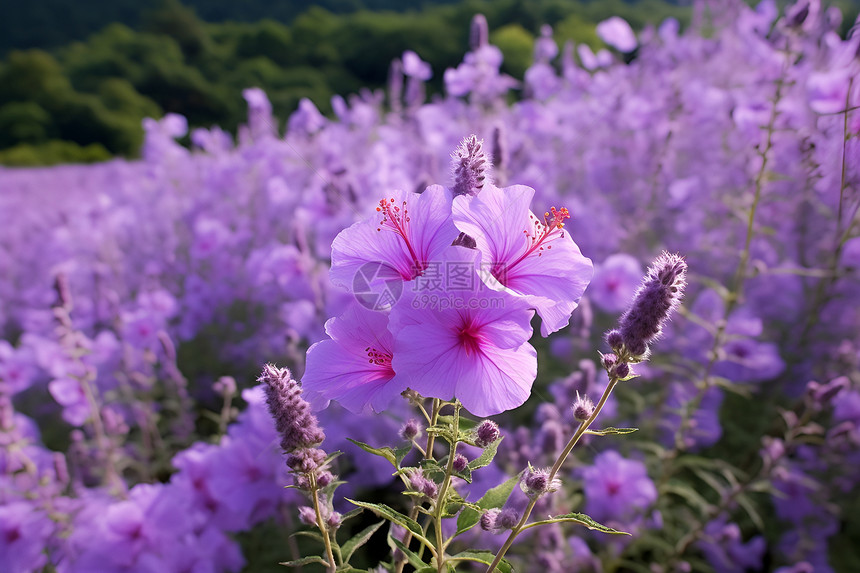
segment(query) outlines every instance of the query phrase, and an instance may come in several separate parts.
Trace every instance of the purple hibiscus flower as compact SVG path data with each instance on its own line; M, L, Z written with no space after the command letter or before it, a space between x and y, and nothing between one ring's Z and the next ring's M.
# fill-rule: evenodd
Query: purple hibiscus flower
M497 290L504 290L525 300L542 318L541 332L544 337L566 326L593 274L592 261L581 254L580 249L564 229L564 220L570 217L567 209L553 209L541 220L528 209L535 191L521 184L501 189L487 184L478 195L457 197L453 204L454 222L461 231L474 238L483 256L481 264L488 286Z
M420 194L398 191L379 201L375 215L342 231L332 243L332 256L331 279L334 284L352 290L353 282L366 264L383 265L376 274L377 279L388 280L398 277L404 281L409 281L422 274L433 260L459 235L451 219L451 196L442 186L433 185ZM373 285L367 285L374 291Z
M388 317L383 313L375 312L354 304L341 316L328 320L324 328L331 339L316 343L308 350L306 370L302 380L302 387L312 405L317 408L325 407L332 398L352 412L357 413L372 408L377 411L385 409L406 387L403 377L397 376L392 366L394 339L387 329Z
M522 300L503 293L484 288L476 273L479 252L463 247L451 247L441 262L447 270L445 284L427 284L426 290L409 289L392 309L389 327L396 344L392 364L398 376L404 376L409 387L425 396L447 399L457 398L470 413L479 416L489 416L521 405L528 397L537 372L536 350L528 343L532 333L530 322L533 314ZM453 274L452 269L466 269L464 274ZM453 276L463 277L463 282L449 280Z

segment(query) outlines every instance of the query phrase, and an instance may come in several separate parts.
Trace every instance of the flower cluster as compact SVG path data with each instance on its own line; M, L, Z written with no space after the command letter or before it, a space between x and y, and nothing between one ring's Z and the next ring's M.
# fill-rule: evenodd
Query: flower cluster
M309 348L303 386L315 402L325 404L333 398L352 411L385 409L395 397L409 388L428 398L458 399L471 413L487 417L524 404L537 374L536 350L529 344L533 308L541 317L544 337L566 326L592 275L592 262L583 256L565 228L568 210L552 208L541 220L528 209L535 191L522 185L500 189L488 181L489 161L475 135L468 137L454 155L454 189L433 185L421 193L399 192L379 200L375 214L341 232L332 243L332 282L348 289L357 299L342 315L326 322L327 339ZM475 247L464 246L463 235L468 236Z
M522 531L506 556L521 570L565 573L629 561L661 571L733 567L825 572L852 569L850 547L860 459L860 238L856 218L860 184L860 38L834 8L803 0L782 11L770 0L753 7L734 0L695 4L688 26L673 20L635 30L613 18L596 31L607 47L556 43L566 28L539 30L532 64L520 83L500 72L501 51L490 44L486 20L477 17L463 64L443 73L447 92L425 102L424 84L434 71L412 51L397 59L389 90L333 98L330 118L305 99L282 128L262 90L248 90L249 120L234 137L219 128L189 130L187 120L172 114L145 122L146 139L141 159L0 172L0 571L235 571L261 568L252 535L235 535L268 523L287 529L300 499L290 481L263 387L249 388L258 366L272 360L304 375L304 398L314 407L340 400L317 414L326 430L326 450L345 454L322 468L315 452L295 467L336 472L352 500L393 486L391 459L420 468L425 482L402 485L433 519L458 508L475 522L466 549L504 544L533 502L532 520L590 512L639 538L576 536L567 522ZM452 457L437 458L453 421L448 410L422 418L394 398L408 388L439 400L456 397L476 414L501 412L533 396L522 412L473 427L463 425ZM539 475L522 492L523 468L551 468L571 435L599 409L599 417L557 473L562 488L546 496ZM659 320L686 274L671 255L636 292L643 265L663 251L682 254L690 268L683 312L667 323ZM346 535L337 500L321 489L318 507L299 510L304 522ZM592 362L605 330L630 307L602 359ZM316 425L307 424L286 441L318 449ZM636 385L598 401L612 381L628 378L635 367ZM374 457L347 438L379 445ZM537 313L546 342L531 334ZM657 334L660 352L643 363ZM456 555L460 537L444 554Z

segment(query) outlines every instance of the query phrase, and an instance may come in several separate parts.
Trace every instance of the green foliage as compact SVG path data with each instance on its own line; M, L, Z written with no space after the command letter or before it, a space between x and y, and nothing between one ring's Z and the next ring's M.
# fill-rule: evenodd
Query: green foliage
M491 39L504 53L503 71L520 78L531 62L534 38L542 24L554 25L559 43L569 39L600 47L593 25L612 14L621 14L636 28L669 15L683 16L686 11L661 0L624 1L502 0L467 0L463 2L396 2L392 0L329 0L300 11L295 5L204 3L193 0L161 0L155 7L111 5L104 13L116 21L86 38L51 53L41 50L12 51L0 65L0 162L17 165L105 159L105 154L135 157L143 138L141 119L173 112L186 116L191 127L217 124L231 131L246 119L246 105L240 92L247 87L259 87L266 91L276 116L284 120L303 98L309 98L325 113L329 113L331 96L384 86L391 61L408 49L416 52L434 68L428 91L441 92L443 71L458 64L468 47L469 19L479 11L487 16L492 32ZM207 23L198 18L195 9L207 18L239 20L235 22ZM242 22L250 13L271 18L252 23ZM77 32L58 37L82 38L85 34ZM26 19L27 7L13 8Z
M26 143L0 150L0 164L9 166L28 167L44 165L54 165L68 163L91 163L105 161L111 158L110 152L102 145L96 143L84 146L79 145L73 142L56 140L49 140L36 145Z
M534 36L518 24L510 24L491 32L490 42L500 48L504 56L502 70L517 78L522 78L527 68L531 65L534 40Z

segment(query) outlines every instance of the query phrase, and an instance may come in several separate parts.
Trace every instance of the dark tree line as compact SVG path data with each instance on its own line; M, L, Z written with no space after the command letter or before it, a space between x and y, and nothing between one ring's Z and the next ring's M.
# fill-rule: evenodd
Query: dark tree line
M240 92L254 85L266 90L277 116L283 119L307 96L327 113L331 96L384 85L390 61L411 48L432 65L435 73L429 89L441 91L443 69L457 65L468 46L468 23L475 12L486 14L493 34L490 39L504 50L507 72L520 76L530 61L533 40L543 23L553 25L559 43L567 39L599 45L593 25L613 14L624 16L635 29L673 15L684 20L689 9L661 0L646 0L629 3L619 0L467 0L463 2L426 4L419 10L371 11L367 9L417 5L384 0L334 0L299 11L302 2L273 3L271 13L290 23L273 20L208 22L177 0L164 0L160 8L146 12L121 11L121 2L104 14L133 24L111 23L85 38L53 49L11 50L0 62L0 163L23 165L102 160L115 155L135 157L142 141L141 119L173 112L185 115L192 126L219 125L231 131L246 117L246 106ZM228 6L247 8L249 14L263 13L264 2L207 2L206 17L237 18ZM77 26L74 13L68 14L69 28Z

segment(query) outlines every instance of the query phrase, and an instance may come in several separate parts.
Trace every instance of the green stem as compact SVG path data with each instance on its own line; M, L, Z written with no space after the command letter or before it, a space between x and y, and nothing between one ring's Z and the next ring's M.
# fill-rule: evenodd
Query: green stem
M430 427L435 426L441 409L443 405L441 400L434 398L431 413L428 417L422 404L421 409L427 419ZM433 459L433 450L435 438L435 434L428 431L424 458L428 460ZM395 561L395 573L402 573L406 563L405 555ZM414 502L409 514L410 519L417 520L420 505ZM412 539L412 533L407 529L403 542L407 548Z
M318 491L319 491L314 479L312 486L312 499L317 521L317 525L321 534L325 548L326 556L328 561L328 565L327 569L328 573L334 573L336 569L336 564L333 553L329 533L329 529L324 522L320 506Z
M598 416L606 403L612 391L619 381L617 377L610 377L609 382L591 416L586 420L582 422L552 466L549 475L548 482L552 481L571 452L578 442ZM519 534L524 528L532 511L537 503L537 496L530 500L520 520L512 530L504 544L497 554L494 560L487 569L485 573L493 573Z
M705 395L712 385L711 376L712 370L718 359L720 349L724 344L727 322L732 312L740 302L751 253L751 243L755 233L754 224L764 185L769 159L769 153L772 148L777 114L777 106L782 97L783 81L782 77L776 81L776 91L768 124L765 147L760 153L761 165L756 176L754 193L747 219L745 241L736 272L726 302L722 319L718 324L708 362L705 368L696 396L684 406L679 427L675 434L675 448L665 456L667 461L676 458L684 449L683 436L689 428L694 414L698 409ZM665 470L659 482L664 483L670 472L670 464L664 464Z
M459 414L461 406L459 402L455 401L454 405L453 424L453 434L445 476L439 490L435 506L434 517L436 534L437 552L437 569L438 573L443 573L445 565L445 545L443 539L442 522L442 518L445 508L445 499L447 491L450 486L458 440L459 426Z

